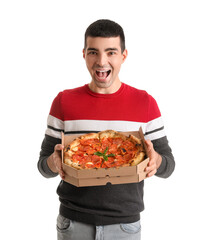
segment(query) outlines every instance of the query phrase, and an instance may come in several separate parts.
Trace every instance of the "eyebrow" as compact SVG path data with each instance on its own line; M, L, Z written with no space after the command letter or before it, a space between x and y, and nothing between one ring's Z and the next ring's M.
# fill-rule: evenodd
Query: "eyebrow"
M105 49L105 51L118 51L118 49L116 48L109 48Z
M106 51L104 52L111 51L118 51L118 49L116 48L108 48L104 50ZM91 51L97 51L98 53L99 50L95 48L89 48L86 50Z

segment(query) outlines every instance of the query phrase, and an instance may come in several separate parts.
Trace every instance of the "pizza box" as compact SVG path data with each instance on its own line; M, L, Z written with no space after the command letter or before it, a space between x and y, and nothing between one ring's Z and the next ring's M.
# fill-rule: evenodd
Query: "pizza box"
M67 165L63 161L63 150L62 153L62 165L65 175L64 181L69 183L78 187L91 186L106 185L107 183L114 184L134 183L139 182L146 178L146 174L144 170L148 164L149 160L142 130L141 126L139 131L129 132L120 132L123 134L128 136L131 134L141 139L146 153L145 159L142 162L135 166L131 166L116 168L111 168L89 169L83 169L79 170ZM66 146L68 144L76 138L80 136L81 134L64 135L62 132L62 145Z

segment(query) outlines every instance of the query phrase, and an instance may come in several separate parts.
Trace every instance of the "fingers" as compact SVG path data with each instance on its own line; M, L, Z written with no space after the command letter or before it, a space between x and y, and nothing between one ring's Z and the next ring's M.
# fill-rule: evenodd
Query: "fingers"
M62 180L66 179L65 178L65 174L63 170L58 172L60 173L59 174Z
M63 180L65 177L65 176L62 166L61 151L64 148L62 144L59 144L55 145L53 156L53 159L55 167L57 171Z
M147 139L146 138L145 142L147 146L148 147L152 145L152 144L151 140Z
M61 144L56 144L54 148L54 151L60 151L65 147Z
M62 167L62 163L61 159L57 158L54 158L54 161L55 167L61 178L64 179L65 175Z
M152 142L149 140L145 140L146 145L147 147L148 155L150 159L149 164L148 162L146 169L145 167L145 172L148 174L145 176L149 177L153 176L157 171L156 155L155 150L154 150Z
M156 175L154 174L158 171L155 169L154 170L147 174L146 177L152 177L154 175Z
M145 144L146 144L149 157L151 156L149 155L152 155L154 150L152 142L149 140L145 140Z
M145 176L149 177L153 176L157 171L157 169L156 162L154 160L150 160L149 163L148 162L146 169L145 167L145 172L148 174Z

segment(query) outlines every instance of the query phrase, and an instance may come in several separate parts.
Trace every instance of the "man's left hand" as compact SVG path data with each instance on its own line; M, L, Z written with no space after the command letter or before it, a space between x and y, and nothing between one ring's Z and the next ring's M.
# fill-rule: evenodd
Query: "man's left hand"
M149 162L146 168L145 167L145 172L147 173L146 177L150 177L154 175L157 171L157 170L160 166L162 161L162 159L161 155L157 153L154 149L152 142L149 140L145 140L145 143L147 147L148 155L149 158Z

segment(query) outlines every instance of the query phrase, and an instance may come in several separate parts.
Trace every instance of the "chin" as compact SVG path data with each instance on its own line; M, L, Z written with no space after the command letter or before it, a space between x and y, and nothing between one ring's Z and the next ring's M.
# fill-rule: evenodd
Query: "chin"
M104 81L97 80L96 78L93 78L93 81L97 87L102 88L106 88L110 87L113 83L113 80L112 79L108 79Z

